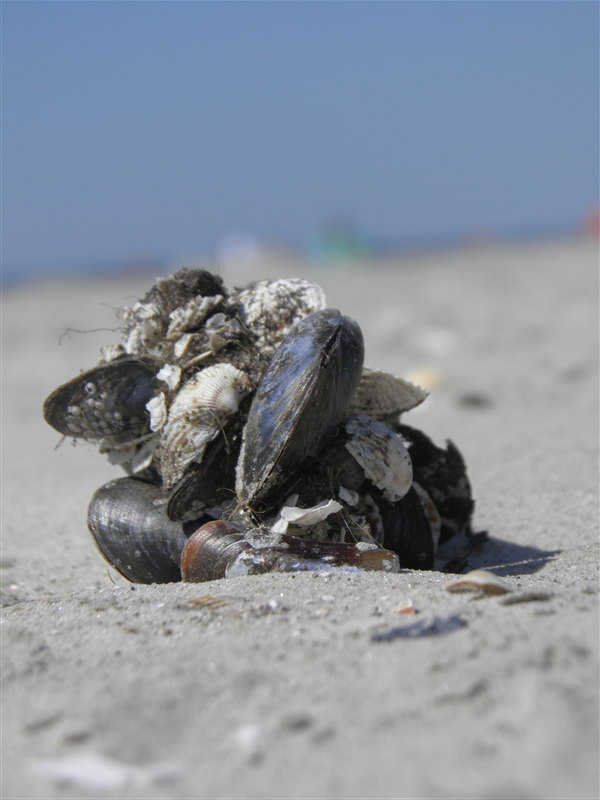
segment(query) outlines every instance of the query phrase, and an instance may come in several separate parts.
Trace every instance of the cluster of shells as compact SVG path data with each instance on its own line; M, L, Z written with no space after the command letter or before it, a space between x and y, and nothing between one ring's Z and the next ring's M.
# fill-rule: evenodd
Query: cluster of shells
M441 449L422 432L403 423L403 415L424 401L428 393L406 380L363 366L364 346L359 324L328 307L321 287L300 278L263 281L227 292L220 277L203 270L189 269L158 280L140 301L121 310L123 344L103 348L99 364L55 390L44 403L44 417L62 435L92 441L129 475L102 486L89 503L88 526L103 556L124 575L134 582L201 580L272 570L320 569L327 566L370 569L432 568L437 546L459 532L469 532L473 503L463 457L451 442Z

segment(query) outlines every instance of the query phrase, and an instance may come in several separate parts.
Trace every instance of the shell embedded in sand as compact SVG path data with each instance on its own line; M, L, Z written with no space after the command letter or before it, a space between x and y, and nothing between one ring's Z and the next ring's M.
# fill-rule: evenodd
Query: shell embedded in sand
M380 422L362 414L348 418L345 426L349 436L345 446L352 456L362 467L367 478L383 492L384 497L392 502L399 500L410 490L413 475L411 460L407 450L399 437Z
M228 416L238 411L241 401L253 389L250 381L242 371L227 362L204 368L191 379L179 390L170 408L167 420L163 427L159 453L162 476L165 485L171 486L181 478L186 467L193 461L200 461L207 445L219 432Z
M464 592L471 592L476 591L485 594L505 594L512 591L511 587L498 576L487 570L479 569L468 572L459 578L444 585L445 590L453 593Z
M350 414L366 414L375 419L382 421L410 410L421 404L428 397L428 392L416 384L382 371L365 368L350 407Z

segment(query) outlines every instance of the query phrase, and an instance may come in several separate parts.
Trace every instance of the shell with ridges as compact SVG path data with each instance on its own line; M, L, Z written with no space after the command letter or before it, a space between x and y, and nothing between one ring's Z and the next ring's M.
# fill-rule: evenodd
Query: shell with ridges
M227 418L238 411L241 401L253 388L246 375L231 364L222 363L205 368L188 381L178 392L169 409L168 418L162 429L159 455L162 477L166 486L171 486L181 479L186 468L192 461L200 461L207 445L222 429Z
M377 420L384 421L414 408L424 402L428 395L426 390L408 381L382 371L365 368L350 407L350 415L365 414Z

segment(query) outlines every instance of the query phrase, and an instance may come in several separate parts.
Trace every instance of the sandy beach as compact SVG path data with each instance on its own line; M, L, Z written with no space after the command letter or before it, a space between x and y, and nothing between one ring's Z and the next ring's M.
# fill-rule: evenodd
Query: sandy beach
M42 400L56 386L96 363L99 346L118 339L118 330L62 334L64 330L116 329L114 309L142 295L154 276L61 281L15 286L4 291L2 594L2 798L392 798L598 798L598 242L586 238L540 243L480 246L321 270L301 262L224 269L226 286L284 274L309 278L324 287L329 304L355 318L363 328L368 366L430 382L430 398L404 418L440 443L450 437L464 453L476 501L474 529L489 532L489 540L475 550L463 539L446 544L437 564L491 569L515 590L507 595L483 598L444 591L448 573L403 570L398 574L334 572L268 575L193 584L132 586L103 561L86 529L86 507L97 486L121 474L90 446L65 442L42 420ZM410 600L416 614L397 613Z

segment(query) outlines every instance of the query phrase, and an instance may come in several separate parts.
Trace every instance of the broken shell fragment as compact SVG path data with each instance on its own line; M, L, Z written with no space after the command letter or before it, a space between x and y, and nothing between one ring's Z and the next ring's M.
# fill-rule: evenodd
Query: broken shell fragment
M511 587L503 580L498 576L487 570L479 569L468 572L455 580L444 584L444 589L449 592L455 593L464 592L479 592L483 594L494 595L499 595L508 593L512 591Z

